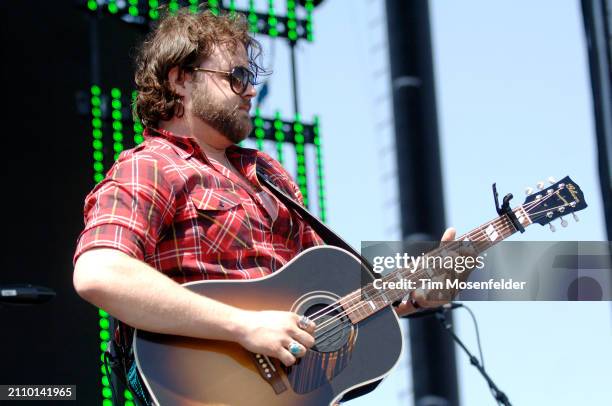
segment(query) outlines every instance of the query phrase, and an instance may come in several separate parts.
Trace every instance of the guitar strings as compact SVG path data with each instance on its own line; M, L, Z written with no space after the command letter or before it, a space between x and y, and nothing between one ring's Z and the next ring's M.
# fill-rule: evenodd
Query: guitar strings
M356 308L366 306L363 302L348 308L342 313L335 317L318 326L315 332L336 323L331 328L315 336L315 340L320 343L323 343L330 340L342 332L348 327L341 319L347 313L357 310L359 310ZM502 233L515 228L512 226L505 226L499 229ZM384 293L380 294L372 299L385 295ZM536 215L544 212L531 213ZM467 235L472 234L473 231L466 234ZM420 273L420 270L414 274ZM533 217L535 221L537 217ZM495 221L500 219L498 217ZM482 242L488 242L487 240ZM548 212L549 210L544 211ZM481 225L480 229L482 229Z
M370 303L361 301L348 308L344 309L344 311L339 313L337 316L329 319L324 323L318 326L315 331L319 330L333 323L337 319L339 319L349 313L355 311L360 310L368 305ZM503 232L514 229L515 227L506 225L497 229ZM387 302L389 298L386 298L386 293L381 293L372 297L369 302L381 297L384 296ZM422 268L414 273L413 277L420 275L423 270ZM354 296L360 292L356 292L349 295L347 297ZM461 240L454 241L461 243ZM541 201L537 202L541 204ZM486 240L481 242L487 242ZM434 250L433 252L438 250ZM536 217L533 218L536 219Z
M317 331L332 324L338 319L339 319L349 312L355 311L359 309L359 307L363 307L366 305L362 302L361 302L347 309L336 317L331 319L319 326L318 325ZM335 327L333 327L329 330L325 331L320 334L315 336L315 338L320 338L337 330L337 327L342 325L342 323L338 323ZM377 295L374 299L383 295L383 294Z
M479 227L476 228L465 234L458 239L459 240L463 239L466 236L476 233L477 231L480 232L483 227L500 220L501 218L502 217L498 217L485 223ZM313 316L316 316L320 313L328 309L328 307L326 307L316 312L309 316L313 321L317 320L319 317L312 319ZM352 300L354 298L350 296L353 296L358 295L362 293L360 293L356 291L349 294L349 295L345 296L346 299ZM339 302L333 302L335 303L331 305L337 305L335 304ZM521 205L517 211L519 211L520 207L524 207L522 206ZM325 314L320 315L324 317Z
M334 317L327 320L316 328L315 331L320 330L325 327L340 319L350 312L353 312L367 306L368 302L361 302L355 304L341 312ZM483 234L483 227L489 224L502 221L504 224L499 227L498 230L503 233L514 229L511 223L510 223L502 217L498 217L467 233L463 236L474 234L475 232ZM312 320L315 321L338 308L342 308L339 302L336 302L331 305L326 307L313 314L319 316ZM528 210L535 206L539 205L544 201L553 196L555 194L547 194L542 199L527 204L523 206L519 206L515 211L520 211L521 207L529 214ZM360 294L358 290L344 297L345 299L352 300L356 297L355 296ZM371 301L381 297L384 295L386 300L389 301L385 293L381 293L371 298ZM418 276L423 272L423 268L413 273L413 277ZM451 246L463 243L461 240L455 240L449 245ZM563 206L567 206L567 204L546 210L546 212L556 209ZM437 251L441 251L442 249L431 250L430 254ZM324 314L318 315L321 313L326 310L328 311ZM532 213L536 215L544 212ZM480 241L472 241L472 243L477 243ZM482 242L489 242L483 240Z

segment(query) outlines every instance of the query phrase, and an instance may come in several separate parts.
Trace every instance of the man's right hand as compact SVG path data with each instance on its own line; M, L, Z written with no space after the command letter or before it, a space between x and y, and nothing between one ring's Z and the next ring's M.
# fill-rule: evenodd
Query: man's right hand
M239 334L236 341L246 349L251 352L269 356L279 359L286 366L293 365L296 361L296 357L301 357L306 354L306 350L314 345L315 341L314 335L315 329L315 323L310 320L305 328L301 328L299 324L301 316L291 312L275 311L240 311L235 321L238 325ZM289 349L292 342L297 342L301 347L299 352L292 354Z

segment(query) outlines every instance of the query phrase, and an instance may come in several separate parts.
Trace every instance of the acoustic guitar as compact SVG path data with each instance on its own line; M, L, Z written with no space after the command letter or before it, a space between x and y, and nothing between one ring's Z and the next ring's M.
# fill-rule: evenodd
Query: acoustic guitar
M187 283L185 287L197 293L239 308L251 310L275 310L290 311L307 316L316 323L315 345L291 367L285 367L278 360L249 352L236 343L158 334L136 329L134 340L134 348L137 365L153 401L162 406L241 405L329 405L341 399L347 392L385 377L397 363L401 355L404 341L397 316L391 305L409 294L407 290L376 289L373 285L374 278L360 260L344 250L331 246L319 246L304 251L278 271L264 278L253 280L216 280ZM528 196L523 204L458 238L450 245L471 242L475 251L481 252L533 223L545 225L556 219L587 207L581 189L567 177ZM398 269L383 276L386 281L423 278L429 269ZM440 254L434 250L426 255ZM446 250L453 247L445 244Z

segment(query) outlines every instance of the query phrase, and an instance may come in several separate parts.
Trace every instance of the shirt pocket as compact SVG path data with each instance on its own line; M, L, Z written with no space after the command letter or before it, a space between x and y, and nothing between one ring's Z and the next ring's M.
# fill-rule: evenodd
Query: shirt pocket
M193 205L196 213L196 232L203 254L228 253L234 252L238 250L252 248L253 244L251 225L248 220L249 216L241 202L241 198L234 191L221 189L208 189L197 185L190 193L189 198Z

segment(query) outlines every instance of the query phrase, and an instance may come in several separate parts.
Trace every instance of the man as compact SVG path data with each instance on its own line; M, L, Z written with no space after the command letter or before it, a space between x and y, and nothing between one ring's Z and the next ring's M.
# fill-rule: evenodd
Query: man
M287 366L291 365L314 344L314 323L293 313L278 311L245 311L193 293L179 285L188 281L222 278L244 279L262 277L277 270L304 249L323 243L313 230L257 182L256 168L265 172L276 185L301 202L301 192L280 164L263 153L234 145L247 137L253 128L249 114L256 76L261 70L257 64L260 46L249 34L244 18L181 12L163 19L139 50L135 80L138 90L135 111L145 126L145 141L137 147L122 154L107 175L85 199L85 230L80 235L75 255L74 285L79 295L129 326L153 332L236 342L248 350L277 358ZM407 302L397 308L401 315L414 311L413 303ZM454 239L454 232L450 229L444 239ZM421 294L414 303L427 304Z

